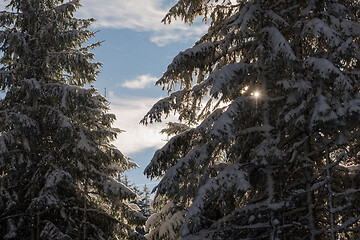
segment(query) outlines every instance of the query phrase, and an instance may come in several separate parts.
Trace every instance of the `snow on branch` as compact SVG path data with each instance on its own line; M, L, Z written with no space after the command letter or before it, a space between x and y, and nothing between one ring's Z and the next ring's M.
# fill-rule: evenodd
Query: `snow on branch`
M293 61L297 60L297 58L294 53L289 43L278 29L274 27L266 27L259 33L262 34L267 34L268 36L268 43L266 44L269 44L273 54L271 57L272 60L275 60L276 57L283 56L288 59Z
M344 41L340 38L340 34L336 31L332 29L329 25L322 20L317 18L316 18L307 22L301 34L304 39L307 35L309 35L315 38L324 38L330 47L337 47Z
M239 118L239 113L244 106L245 103L250 99L246 98L248 97L240 96L233 101L215 122L210 132L211 136L216 137L220 139L224 142L230 142L236 138L236 134L234 130L234 120L238 118Z
M7 126L15 124L16 125L19 127L26 129L28 129L34 131L38 131L39 127L37 122L35 120L28 116L24 114L21 114L21 113L9 110L2 110L4 111L0 111L0 118L1 116L4 120L3 122L4 126Z
M331 25L337 30L337 32L341 33L348 37L356 37L360 36L360 23L355 22L347 19L345 18L341 18L335 17L331 15L330 18Z
M202 121L200 125L196 127L195 132L196 133L204 134L208 134L211 130L215 122L221 117L225 110L227 108L225 107L221 108L219 108L214 110L207 118Z
M360 51L359 50L359 46L355 43L351 37L350 37L345 41L337 48L335 53L334 54L336 57L336 54L339 55L339 53L344 55L347 54L355 55L356 58L359 59L359 55Z
M165 134L168 136L177 135L181 133L191 129L188 125L180 123L174 122L171 122L167 123L167 128L162 129L160 132L160 133Z
M193 147L192 142L188 140L192 138L194 133L194 129L190 129L177 135L173 137L160 149L156 151L148 166L145 168L144 172L147 176L152 178L159 177L163 176L164 172L176 163L179 156L178 152L185 154Z
M67 172L63 170L56 168L52 170L49 170L45 175L46 182L40 193L40 195L44 193L49 190L53 190L54 188L60 184L65 182L68 184L73 182L73 179L71 175Z
M102 177L101 181L97 182L101 188L104 192L106 194L109 196L114 196L118 198L131 200L136 199L137 195L129 188L123 184L108 176L104 175L102 175Z
M75 10L81 6L80 1L81 0L71 0L71 1L64 3L55 7L54 10L57 14L67 15L67 17L72 17L74 12L77 11Z
M185 218L185 222L180 231L180 235L185 236L190 233L189 224L191 221L191 227L196 229L197 227L201 226L201 222L208 217L204 216L203 217L204 209L206 206L215 202L219 203L226 200L226 196L224 193L228 192L232 192L236 195L239 195L240 192L246 192L251 186L247 179L247 173L241 170L241 164L237 163L228 166L223 170L215 177L208 179L206 183L200 187L197 193L194 201L188 211Z
M305 16L310 14L311 13L316 9L315 2L317 0L310 0L306 1L307 3L306 9L305 7L301 12L301 16Z
M57 108L56 108L49 106L44 106L41 108L45 109L45 113L48 118L47 120L49 124L50 123L51 123L62 128L67 129L73 130L74 128L74 124L73 124L71 119L65 115L64 114L64 113Z
M61 203L60 199L51 192L46 192L41 195L32 199L31 203L27 209L27 211L35 213L36 212L43 209L49 209L59 207L60 203Z
M233 64L229 64L217 71L213 73L209 76L210 81L213 83L210 93L214 98L216 98L221 94L226 96L233 91L234 88L237 88L237 86L240 86L248 72L251 65L246 63L237 63Z
M106 167L110 169L115 170L118 172L122 172L126 170L129 170L133 168L138 168L139 166L128 157L124 156L123 153L114 146L112 145L108 145L106 146L107 152L106 150L106 155L111 156L112 163L111 161L110 165L106 165Z
M320 95L315 105L312 116L311 117L311 122L312 126L319 124L322 124L328 122L337 120L338 118L337 114L334 112L327 102L325 97L322 95Z
M348 90L352 88L352 85L350 79L343 74L343 72L330 61L328 59L322 58L309 57L304 61L303 66L306 69L310 69L312 73L313 72L318 74L321 78L326 79L333 79L332 76L333 75L337 76L335 78L334 85L338 88L342 90L342 89L346 89Z
M171 94L167 97L160 100L156 103L153 106L150 110L144 117L141 121L142 124L146 124L156 122L161 122L162 115L164 114L167 116L172 112L180 112L180 118L186 118L186 115L181 114L181 110L184 108L191 108L189 106L185 107L185 104L190 104L191 97L193 100L192 104L195 105L200 100L208 93L208 89L211 88L210 93L214 98L218 97L220 93L225 96L233 92L233 88L237 86L242 84L244 78L248 72L251 65L244 63L237 63L228 65L217 71L213 73L204 81L196 85L190 90L183 90L177 91ZM187 101L183 100L187 99Z
M244 6L240 8L240 11L236 12L231 16L223 21L219 22L218 21L216 25L210 27L207 33L203 36L201 38L198 42L199 43L209 41L213 36L216 40L217 39L222 35L219 36L219 32L222 31L226 30L226 32L230 32L235 29L239 30L242 27L240 27L243 22L245 15L248 13L249 9L252 5L251 3L244 3ZM239 33L247 35L243 32L239 31Z
M151 231L145 235L147 239L154 240L163 238L168 239L177 239L178 235L175 231L180 228L184 221L185 211L181 207L177 206L174 202L170 201L162 207L160 212L155 213L149 217L146 223L146 229Z
M205 42L196 45L180 53L173 59L172 63L168 66L166 71L160 79L156 83L156 85L160 85L164 88L167 87L168 92L173 91L178 83L180 82L181 86L184 87L192 84L193 74L193 70L196 68L203 69L212 65L215 59L222 57L216 52L216 47L218 43L209 42Z
M360 99L353 99L349 101L349 113L353 114L357 113L355 114L360 114Z
M59 229L51 222L50 221L46 221L46 224L42 231L41 230L40 237L42 239L57 239L66 240L70 240L72 239L71 237L64 233Z
M250 23L255 22L256 22L260 13L260 9L259 6L255 5L251 5L243 16L242 13L234 24L239 25L237 24L241 23L240 28L240 32L245 33L252 33L250 26L249 28Z
M276 162L281 162L281 160L285 159L286 155L286 154L283 150L278 148L279 139L270 138L266 139L265 139L255 148L254 153L255 156L262 165L272 165L278 163Z
M277 14L272 10L265 10L264 16L266 19L270 19L272 23L272 24L276 25L273 27L279 28L288 27L289 25L287 21L282 17Z
M177 163L168 169L157 187L156 186L157 192L169 194L170 195L175 194L175 195L179 194L179 190L180 186L175 183L180 182L184 182L186 177L191 174L189 172L195 171L200 166L207 165L211 158L212 153L211 149L215 149L210 141L209 143L201 145L196 146L192 149L182 158L177 161ZM192 182L191 185L197 184L196 182ZM185 186L181 187L185 188Z
M214 43L210 42L206 42L199 44L192 47L184 51L179 53L173 60L171 64L168 68L167 71L171 71L175 70L177 66L184 64L186 62L187 64L189 59L195 59L204 58L214 51L216 47ZM162 83L160 80L156 84Z
M96 152L96 148L93 146L93 142L89 139L81 128L80 127L78 138L76 145L76 146L73 151L77 151L81 150L85 152L89 152L92 153Z
M73 179L69 173L56 167L57 166L52 165L52 168L48 170L48 171L45 175L46 183L40 191L38 197L34 198L28 208L28 211L36 212L39 209L46 209L54 207L58 207L61 201L61 196L58 196L57 192L58 192L57 188L66 186L68 191L74 186Z
M141 210L139 206L134 203L125 203L122 207L123 214L124 214L129 224L134 225L144 225L147 219L146 218L141 212Z
M303 110L305 110L308 103L306 100L302 100L299 105L294 108L290 109L285 115L284 118L285 122L289 122L296 117L298 117L296 121L296 122L300 123L306 119L300 118L300 117L304 115L301 115Z
M181 108L183 104L183 100L185 95L189 93L189 91L183 90L172 93L170 96L160 100L156 103L153 106L140 122L141 123L146 125L149 123L157 122L161 122L162 115L166 113L166 118L170 113L172 111L179 111Z

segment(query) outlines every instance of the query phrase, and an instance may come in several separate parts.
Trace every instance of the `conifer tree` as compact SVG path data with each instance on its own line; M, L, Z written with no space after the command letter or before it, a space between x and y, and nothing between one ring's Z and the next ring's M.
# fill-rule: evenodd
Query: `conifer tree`
M351 0L251 0L245 1L179 0L162 21L169 22L174 18L180 18L190 24L198 15L210 22L209 30L194 46L177 55L157 83L169 92L169 96L157 102L142 120L143 124L158 122L172 112L179 113L179 119L191 126L170 139L163 148L159 149L145 170L148 177L163 178L157 187L154 205L158 212L151 216L146 225L150 228L149 239L360 239L360 161L359 129L360 99L360 2Z
M128 175L126 174L119 174L116 180L122 183L133 191L133 192L139 197L132 201L132 203L136 204L139 209L139 210L143 215L146 219L147 218L152 214L151 207L151 201L152 203L151 196L151 192L147 185L145 184L142 190L138 189L140 188L133 183L131 183L128 179Z
M152 213L151 208L151 202L152 202L151 198L151 194L150 190L146 184L145 184L143 188L141 196L141 200L140 200L139 204L138 204L141 210L141 211L145 217L149 217L151 214Z
M100 44L83 45L95 34L88 29L94 19L76 19L73 14L80 5L79 0L30 0L8 0L7 10L0 12L0 30L1 69L0 88L7 93L0 103L0 238L5 240L18 239L143 239L134 231L135 225L145 223L142 214L132 209L127 203L137 196L128 188L114 179L117 173L136 166L133 162L122 154L111 142L120 131L111 127L116 116L108 113L110 103L92 87L83 88L95 81L101 64L93 61L95 55L89 51Z

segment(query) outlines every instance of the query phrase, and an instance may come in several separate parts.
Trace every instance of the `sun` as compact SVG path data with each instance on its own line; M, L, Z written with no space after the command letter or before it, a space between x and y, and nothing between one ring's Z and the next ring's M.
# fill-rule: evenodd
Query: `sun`
M259 91L255 91L253 94L254 97L257 98L260 96L260 92Z

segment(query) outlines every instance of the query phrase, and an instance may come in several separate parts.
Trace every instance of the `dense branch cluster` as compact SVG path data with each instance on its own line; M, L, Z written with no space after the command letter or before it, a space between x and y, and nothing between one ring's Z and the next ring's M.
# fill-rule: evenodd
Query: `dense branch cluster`
M111 127L115 119L115 115L107 113L109 102L92 87L84 88L86 84L90 85L96 79L101 63L93 62L94 54L88 51L101 44L97 43L86 46L82 45L94 35L93 31L87 29L94 19L78 19L72 16L80 5L79 0L68 1L58 0L34 0L30 1L12 0L8 3L7 11L0 12L0 28L1 72L0 87L7 94L0 102L0 239L15 239L144 239L134 230L136 225L143 225L145 220L141 213L132 208L128 203L137 197L133 191L113 179L118 173L137 166L111 144L119 131Z
M195 45L176 56L157 83L169 92L169 96L157 102L141 121L145 124L160 121L172 112L179 113L179 119L190 126L178 132L170 130L166 132L176 133L165 146L156 152L145 172L150 178L162 178L156 189L155 207L159 211L149 219L147 224L150 229L148 239L283 239L345 239L356 239L360 237L360 187L359 183L360 171L359 119L360 109L360 2L351 0L274 0L222 1L198 0L194 1L180 0L169 12L164 21L179 17L190 23L198 16L211 19L209 30Z

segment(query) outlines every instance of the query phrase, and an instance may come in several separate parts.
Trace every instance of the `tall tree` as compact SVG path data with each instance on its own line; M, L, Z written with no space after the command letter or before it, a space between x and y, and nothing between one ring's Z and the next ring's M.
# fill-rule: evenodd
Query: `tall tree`
M151 217L147 224L150 229L149 239L274 239L360 239L360 183L359 140L360 86L360 2L350 0L253 0L243 1L179 0L162 21L169 22L174 18L180 18L190 24L198 15L211 22L209 30L194 46L177 55L157 83L169 92L169 96L157 102L141 121L146 124L159 121L172 112L179 113L179 119L193 127L171 138L165 146L156 152L144 173L151 178L163 178L157 187L154 207L159 211Z
M109 102L92 87L83 88L95 81L101 64L93 61L95 55L89 51L101 43L96 43L84 46L85 42L95 35L88 28L94 19L76 19L73 14L80 5L79 0L66 1L62 0L10 0L7 6L7 11L0 12L1 71L0 87L2 91L6 91L6 95L0 102L0 239L143 239L134 230L135 225L145 223L142 214L132 209L127 203L137 196L129 188L114 180L117 173L136 166L115 147L111 143L120 131L111 127L116 116L108 113Z

